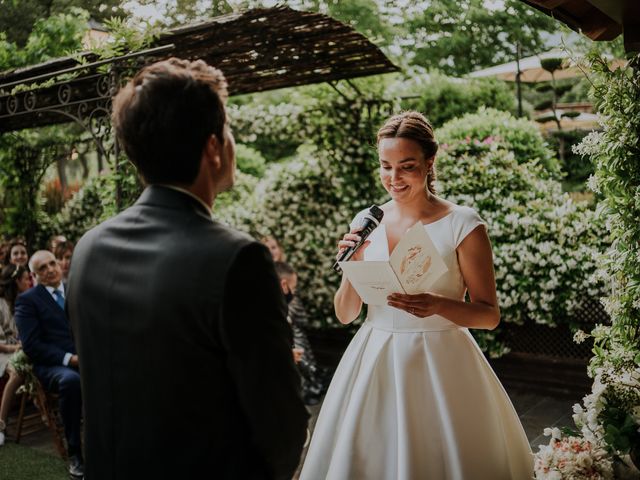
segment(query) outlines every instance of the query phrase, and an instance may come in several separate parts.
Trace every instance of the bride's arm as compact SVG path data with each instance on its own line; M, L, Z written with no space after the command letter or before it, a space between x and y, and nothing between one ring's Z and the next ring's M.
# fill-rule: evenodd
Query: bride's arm
M334 307L337 318L343 324L349 324L359 316L363 303L361 299L346 277L343 275L341 284L334 297Z
M341 284L334 297L334 310L339 321L343 324L348 324L355 320L359 316L363 302L344 274L343 275ZM360 239L358 234L359 228L354 228L350 233L346 234L338 244L339 249L338 254L338 258L345 249L354 246ZM361 247L356 251L352 257L352 261L361 261L364 257L364 251L371 241L365 241Z
M390 298L389 305L399 308L420 317L439 315L463 327L483 329L495 329L500 322L500 311L498 306L490 240L484 228L475 228L461 243L457 249L458 262L463 278L468 290L471 302L457 300L434 294L407 295L395 294Z

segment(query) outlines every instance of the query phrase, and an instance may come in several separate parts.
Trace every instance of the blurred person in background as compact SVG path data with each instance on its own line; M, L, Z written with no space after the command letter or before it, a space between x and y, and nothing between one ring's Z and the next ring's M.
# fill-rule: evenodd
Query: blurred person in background
M59 262L62 272L63 278L63 282L67 282L74 247L73 243L67 240L57 243L53 251L54 255Z
M6 426L9 412L17 390L25 381L12 364L16 354L21 348L14 316L15 310L15 303L18 296L29 289L31 284L31 277L27 269L23 266L11 264L4 267L0 273L0 377L4 376L8 377L2 395L0 403L0 445L4 444Z

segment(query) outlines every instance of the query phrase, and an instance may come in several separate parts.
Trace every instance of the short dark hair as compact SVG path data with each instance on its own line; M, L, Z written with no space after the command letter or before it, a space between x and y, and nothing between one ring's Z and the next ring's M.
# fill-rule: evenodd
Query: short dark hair
M280 261L275 261L277 262L274 262L276 272L279 278L282 278L286 276L291 276L296 275L296 272L288 263Z
M201 60L191 61L172 58L145 67L119 91L113 101L112 121L118 138L130 160L147 183L165 183L192 184L198 173L203 149L210 135L214 133L220 142L224 144L223 128L226 122L225 104L227 99L227 83L221 71L210 66Z

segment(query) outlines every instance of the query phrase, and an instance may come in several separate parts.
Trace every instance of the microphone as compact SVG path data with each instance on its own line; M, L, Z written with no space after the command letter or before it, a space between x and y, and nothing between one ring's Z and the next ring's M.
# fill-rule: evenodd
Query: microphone
M354 245L356 246L350 247L343 251L339 258L334 264L332 268L337 272L342 272L338 262L348 261L362 245L368 237L379 224L383 217L384 213L377 205L372 205L367 212L361 222L362 229L357 233L362 239Z

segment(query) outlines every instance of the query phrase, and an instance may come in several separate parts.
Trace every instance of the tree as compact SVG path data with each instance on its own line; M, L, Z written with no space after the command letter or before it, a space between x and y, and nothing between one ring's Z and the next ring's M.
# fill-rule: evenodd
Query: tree
M552 19L517 0L505 0L502 8L488 8L484 0L432 0L421 13L406 19L410 31L416 43L411 47L415 55L412 63L431 69L437 68L450 75L461 75L480 68L515 60L516 46L520 44L523 56L534 55L545 48L544 34L557 31L557 27Z
M229 13L233 11L233 9L226 0L132 0L125 3L126 10L132 15L134 19L146 20L150 20L148 17L149 9L153 10L154 16L150 21L156 21L166 27L170 27L179 26L214 17Z
M39 227L40 206L38 193L41 181L50 165L56 162L59 158L68 156L70 148L69 139L64 143L65 138L57 128L51 127L42 132L26 131L4 135L0 137L0 185L4 191L0 211L0 216L3 221L3 230L13 236L23 235L29 244L34 246Z
M60 14L68 14L71 8L81 8L87 11L93 20L102 21L113 16L122 16L124 13L120 6L121 0L0 0L0 32L6 33L6 40L15 44L22 48L26 45L34 26L38 21Z
M23 47L9 39L4 32L0 32L0 71L36 64L51 58L59 57L80 49L83 36L87 29L88 13L81 9L73 7L68 13L62 13L49 17L40 19L35 22Z
M54 126L36 131L27 130L15 133L6 133L0 136L0 193L1 198L0 217L4 231L16 235L24 235L30 244L34 244L38 231L40 208L38 194L41 180L50 165L57 162L62 169L71 152L73 141L77 134L72 126ZM36 20L23 48L13 42L7 40L4 32L0 33L0 71L38 63L53 57L58 57L80 48L82 37L87 28L88 15L86 11L73 7L71 11Z

